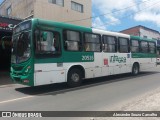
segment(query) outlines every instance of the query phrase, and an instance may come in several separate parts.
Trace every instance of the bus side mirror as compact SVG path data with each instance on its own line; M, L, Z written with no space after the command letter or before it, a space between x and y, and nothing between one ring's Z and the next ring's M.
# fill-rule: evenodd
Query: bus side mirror
M47 41L47 34L48 36L47 32L43 32L42 35L43 41Z

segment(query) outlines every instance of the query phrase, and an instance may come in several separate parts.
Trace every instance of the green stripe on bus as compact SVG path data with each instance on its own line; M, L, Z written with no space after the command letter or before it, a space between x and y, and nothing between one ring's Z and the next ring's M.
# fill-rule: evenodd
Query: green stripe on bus
M144 41L142 40L150 42L155 42L155 40L151 39L144 38L137 36L130 36L131 40L135 40Z
M143 53L132 53L132 58L156 58L158 56L155 54Z
M64 62L93 62L94 60L94 53L92 52L82 52L84 53L80 52L65 52L64 57Z
M61 55L64 57L56 58L49 58L35 59L35 63L64 63L79 62L93 62L94 60L94 53L92 52L64 52L66 53L62 53L65 55Z

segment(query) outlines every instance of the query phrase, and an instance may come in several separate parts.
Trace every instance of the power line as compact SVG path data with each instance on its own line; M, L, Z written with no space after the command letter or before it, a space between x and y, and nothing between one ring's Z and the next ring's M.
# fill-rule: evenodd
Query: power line
M121 9L111 12L103 14L102 14L95 16L81 19L69 21L64 21L64 23L71 22L75 22L82 21L95 18L103 16L110 14L111 14L122 11L128 9L132 7L134 7L138 5L146 3L150 1L151 0L147 0L147 1L137 3L136 5L129 6L125 8Z
M160 3L160 2L157 2L157 3L152 4L151 6L148 6L145 9L140 10L134 13L133 13L126 16L122 17L122 20L123 18L126 18L133 15L137 13L139 13L149 8L153 7L154 6L157 5L158 3ZM102 25L99 25L99 27L104 26L109 24L117 22L117 21L108 22ZM96 28L96 27L92 27L92 28ZM98 27L97 28L98 28Z

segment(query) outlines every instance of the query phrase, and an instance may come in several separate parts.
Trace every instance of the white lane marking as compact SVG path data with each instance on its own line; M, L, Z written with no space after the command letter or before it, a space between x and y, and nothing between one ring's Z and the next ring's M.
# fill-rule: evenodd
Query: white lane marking
M14 99L2 101L1 100L0 104L12 102L20 100L26 99L34 97L35 96L26 96L28 97L23 97Z

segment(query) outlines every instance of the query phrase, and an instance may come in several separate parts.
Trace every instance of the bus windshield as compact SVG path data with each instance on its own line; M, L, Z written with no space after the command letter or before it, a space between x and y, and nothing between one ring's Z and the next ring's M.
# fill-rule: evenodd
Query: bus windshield
M30 49L31 43L31 31L30 33L31 27L31 20L27 20L29 21L25 21L16 26L13 31L12 44L12 49L11 53L12 51L11 62L13 63L17 63L15 64L27 61L30 57L31 51L31 47Z
M23 32L17 35L13 36L12 40L13 44L12 47L12 51L11 62L14 63L19 63L27 61L30 57L31 51L30 47L31 45L30 46L31 40L30 41L31 37L31 32Z

